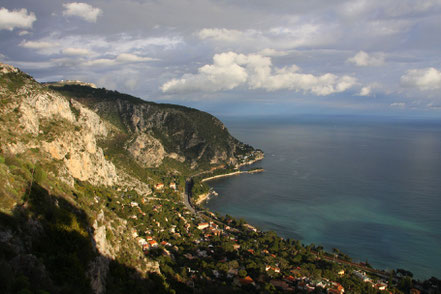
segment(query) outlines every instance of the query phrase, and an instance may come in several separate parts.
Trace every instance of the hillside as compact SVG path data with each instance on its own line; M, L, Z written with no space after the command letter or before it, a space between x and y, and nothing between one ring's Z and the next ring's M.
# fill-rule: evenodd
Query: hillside
M82 103L111 123L120 130L123 143L125 147L132 155L139 165L146 167L158 167L166 159L174 161L195 170L201 170L206 169L213 165L225 165L237 166L244 163L244 157L251 154L255 150L250 146L242 143L230 135L222 122L210 114L194 109L176 105L148 102L129 95L107 90L78 85L50 86L55 90Z
M440 281L434 278L424 283L412 280L411 273L403 270L387 272L350 262L350 258L337 250L330 254L314 244L306 246L295 240L286 240L271 232L263 232L240 220L227 216L219 216L200 208L193 214L182 202L187 178L192 177L200 181L201 175L216 175L262 158L264 153L233 138L219 120L204 112L180 106L157 104L113 91L78 85L42 85L28 75L9 65L0 65L0 293L275 293L280 292L353 293L377 293L386 290L396 293L407 293L412 287L439 290Z

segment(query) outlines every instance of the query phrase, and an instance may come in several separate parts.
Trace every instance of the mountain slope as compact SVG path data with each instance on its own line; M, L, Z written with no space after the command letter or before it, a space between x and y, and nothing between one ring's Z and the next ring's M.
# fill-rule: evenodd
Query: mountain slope
M139 164L144 167L158 167L166 157L186 165L192 169L202 169L207 168L211 165L219 165L224 164L236 166L244 163L245 157L249 156L255 152L251 146L242 143L230 135L224 125L215 117L207 113L198 110L176 105L151 103L131 96L108 90L76 85L64 85L60 87L54 86L51 88L79 101L109 121L121 131L127 135L125 143L125 147ZM261 152L255 155L262 156Z
M183 219L185 209L179 194L184 188L183 181L189 169L200 170L213 164L240 163L239 149L249 152L254 150L231 137L220 122L208 114L182 107L157 105L131 97L114 101L99 96L104 93L115 93L102 89L95 93L98 100L94 112L78 101L86 102L91 109L93 99L73 99L36 82L32 77L9 65L0 63L0 219L0 291L6 293L30 290L57 293L79 292L84 293L143 292L147 289L169 293L169 284L160 270L158 261L144 254L143 249L146 233L168 239L172 238L173 233L163 231L169 222L198 222L188 215ZM178 182L177 190L170 189L165 193L152 195L152 186L159 181ZM217 136L225 138L227 143L221 146ZM221 133L208 136L207 130ZM170 215L158 211L158 205ZM121 122L116 124L114 113ZM183 140L175 149L173 144ZM152 229L151 222L159 225ZM200 118L205 123L194 122ZM89 87L81 88L90 91Z

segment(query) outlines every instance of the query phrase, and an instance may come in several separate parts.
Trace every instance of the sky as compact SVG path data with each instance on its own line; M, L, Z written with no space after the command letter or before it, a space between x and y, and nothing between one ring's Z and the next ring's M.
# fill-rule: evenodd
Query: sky
M204 0L102 0L78 2L47 0L0 0L0 62L11 64L32 75L37 81L78 80L94 83L98 86L133 95L149 101L180 104L198 108L219 115L288 115L297 113L358 114L397 116L420 116L441 117L441 0Z

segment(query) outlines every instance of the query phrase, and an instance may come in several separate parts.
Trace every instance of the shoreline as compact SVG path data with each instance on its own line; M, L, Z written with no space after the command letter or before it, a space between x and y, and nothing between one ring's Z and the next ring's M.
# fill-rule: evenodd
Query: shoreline
M201 179L201 183L207 182L211 180L238 175L245 174L252 174L264 172L264 168L261 168L252 170L244 171L240 171L240 170L233 172L225 174L222 174ZM206 193L201 194L198 196L198 200L195 201L195 205L200 205L205 202L209 200L211 195L214 194L214 195L218 195L214 190ZM264 152L260 153L258 157L253 160L247 162L237 166L239 168L244 166L248 166L253 164L264 159Z
M227 177L244 174L251 174L260 173L264 171L264 169L254 169L256 170L244 171L238 171L226 174L223 174L206 178L202 179L201 182L205 182L210 181L216 179ZM214 191L210 191L207 193L200 194L195 202L196 205L200 205L205 202L209 200L210 200L210 196L213 195L217 196L218 194L213 190Z
M220 178L233 176L243 174L250 174L259 173L264 171L264 169L255 169L257 170L243 171L237 171L225 174L215 175L217 176L208 177L201 180L201 182L206 182L211 180Z

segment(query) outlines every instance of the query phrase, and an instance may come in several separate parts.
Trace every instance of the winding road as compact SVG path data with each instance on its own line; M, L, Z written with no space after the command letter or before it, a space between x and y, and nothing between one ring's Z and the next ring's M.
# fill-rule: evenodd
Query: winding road
M191 204L191 199L190 201L191 193L192 179L190 178L189 177L186 181L184 192L182 193L183 203L194 215L196 212L194 208Z

